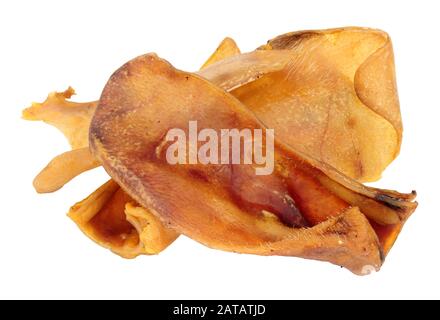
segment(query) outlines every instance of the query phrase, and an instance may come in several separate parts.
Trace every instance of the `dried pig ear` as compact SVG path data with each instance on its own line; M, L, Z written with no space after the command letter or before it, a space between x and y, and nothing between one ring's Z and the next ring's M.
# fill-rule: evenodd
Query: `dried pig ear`
M226 37L219 45L215 51L202 66L201 69L203 69L210 65L223 59L237 55L241 53L236 43L232 38Z
M44 103L36 103L22 112L25 120L41 120L56 127L62 131L71 144L73 150L54 157L34 179L34 186L38 193L46 193L56 191L69 181L83 172L100 166L87 151L88 145L88 134L90 122L97 105L98 101L83 103L68 101L75 91L71 88L63 92L51 92ZM200 73L215 83L227 89L252 81L262 73L278 69L289 60L287 55L277 51L275 52L254 52L243 55L233 61L227 60L227 63L217 62L216 67L203 69ZM229 43L233 39L226 38L211 57L217 60L221 57L226 57L231 51L223 51L224 43ZM209 62L204 64L208 66Z
M351 177L361 181L373 181L378 179L385 168L399 153L402 135L402 126L396 85L392 45L389 36L382 31L362 28L344 28L320 31L303 31L290 33L276 37L260 48L267 50L291 50L291 60L287 67L280 71L266 74L257 80L242 86L231 92L235 96L256 114L268 127L275 128L280 139L297 149L329 164Z
M252 112L231 95L199 76L177 70L154 54L148 54L130 61L113 74L104 89L90 128L91 151L101 162L106 170L140 205L147 208L165 224L209 247L236 252L270 255L296 256L328 261L345 267L356 273L363 274L365 266L380 267L387 252L407 218L415 209L417 204L410 201L414 196L396 192L365 187L316 160L302 155L283 142L275 140L274 172L270 175L260 176L255 174L253 165L237 164L220 164L173 166L168 164L164 150L168 142L164 141L168 128L178 128L187 133L189 120L197 121L199 131L209 127L219 134L222 128L253 129L267 130ZM118 117L108 117L108 110L118 113ZM148 125L154 121L155 126Z
M97 104L97 101L82 103L73 102L68 100L75 92L70 86L65 92L53 92L49 94L46 100L42 103L34 103L29 107L23 110L23 118L27 120L38 120L43 121L59 129L65 136L73 149L88 147L88 131L91 119Z
M176 232L163 226L155 216L150 213L147 209L140 208L133 199L126 194L113 180L110 180L82 201L72 206L68 214L69 216L87 236L93 240L98 244L125 258L133 258L142 254L156 254L162 251L179 236Z

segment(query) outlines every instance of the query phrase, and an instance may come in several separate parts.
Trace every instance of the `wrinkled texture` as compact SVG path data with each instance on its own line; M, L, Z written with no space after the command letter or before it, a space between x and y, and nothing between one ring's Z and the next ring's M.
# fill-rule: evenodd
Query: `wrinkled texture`
M199 130L209 127L218 131L222 128L266 129L252 112L231 95L199 76L174 69L170 64L154 55L145 55L130 61L113 74L106 85L91 123L89 147L115 181L139 203L175 230L213 248L244 253L289 255L328 261L345 267L361 275L366 266L380 267L388 250L383 244L395 239L396 233L376 233L370 221L376 226L399 230L417 205L410 201L415 195L364 187L319 161L297 151L280 141L276 141L275 158L275 172L269 176L256 176L250 165L198 165L172 166L166 163L164 152L164 138L169 128L179 128L186 131L189 120L198 120Z

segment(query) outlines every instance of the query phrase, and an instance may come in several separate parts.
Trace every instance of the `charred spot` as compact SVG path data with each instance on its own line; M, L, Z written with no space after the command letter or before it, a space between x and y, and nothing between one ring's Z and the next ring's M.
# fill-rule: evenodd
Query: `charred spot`
M395 197L393 197L389 195L381 193L377 193L374 198L386 206L392 209L396 210L400 210L402 209L398 206L394 205L389 202L394 201L401 201L401 200Z

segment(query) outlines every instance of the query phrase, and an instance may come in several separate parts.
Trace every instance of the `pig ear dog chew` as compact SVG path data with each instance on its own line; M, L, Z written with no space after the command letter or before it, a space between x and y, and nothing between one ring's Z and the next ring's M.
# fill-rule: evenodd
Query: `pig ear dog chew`
M282 70L263 75L260 79L236 89L232 93L249 108L269 127L277 128L278 137L298 150L331 165L343 173L359 181L374 181L379 179L382 172L399 154L402 137L402 124L395 75L393 51L389 36L383 31L361 28L343 28L318 31L303 31L289 33L276 37L260 48L264 50L290 50L290 64Z
M167 226L211 248L244 253L295 256L327 261L343 266L355 273L361 274L369 266L379 269L389 248L407 217L414 211L416 204L409 201L412 195L365 187L339 173L331 173L334 169L296 151L288 145L276 140L275 153L275 172L267 177L256 176L248 165L201 165L173 166L166 163L164 152L157 151L170 127L184 129L190 120L196 120L201 128L257 128L266 129L255 115L238 100L230 94L197 75L180 71L152 53L130 61L113 74L104 89L90 126L90 148L113 179L136 201L155 215ZM263 211L271 211L272 217L268 219ZM286 199L293 199L287 207L283 205Z
M123 257L132 258L140 254L158 254L182 234L211 248L248 254L294 256L331 262L361 275L380 268L403 226L416 207L415 192L407 194L367 187L356 181L375 181L399 152L402 136L402 126L395 82L392 47L388 35L380 30L353 28L293 32L276 37L252 52L242 54L233 39L225 38L199 71L193 74L181 71L152 53L129 61L111 76L98 101L83 104L67 101L73 93L71 87L63 93L52 93L43 104L34 104L22 113L27 120L42 120L60 129L70 141L72 150L54 158L33 181L37 192L53 192L84 171L103 165L112 179L69 210L69 215L84 233L97 243ZM267 134L273 128L275 132L273 173L266 176L255 175L254 165L244 164L170 165L165 159L165 147L170 144L164 138L171 127L186 131L191 121L196 121L199 130L213 129L220 134L222 128L262 130Z

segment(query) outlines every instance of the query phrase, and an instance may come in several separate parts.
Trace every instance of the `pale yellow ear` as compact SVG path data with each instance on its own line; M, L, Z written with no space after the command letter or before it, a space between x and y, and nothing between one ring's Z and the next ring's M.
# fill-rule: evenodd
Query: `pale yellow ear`
M259 119L269 127L274 128L278 138L296 149L331 165L348 176L360 181L373 181L379 179L383 171L395 158L399 153L402 136L402 126L394 70L394 60L390 38L386 33L375 29L359 28L343 28L338 29L294 32L275 37L257 51L289 51L291 60L283 70L264 74L257 80L241 86L231 93L254 112Z
M203 69L210 65L226 58L231 57L237 55L241 53L239 48L236 43L232 38L228 37L225 37L221 42L217 48L214 52L207 60L202 66L201 69Z
M100 166L100 164L90 152L89 147L83 147L85 148L76 149L63 153L53 158L48 164L35 178L33 182L33 186L38 193L48 193L53 192L59 189L75 177L84 172Z
M349 78L354 84L355 90L360 100L369 108L390 122L397 132L400 140L402 135L402 127L396 81L394 57L391 39L386 32L376 29L353 27L335 29L293 32L284 34L269 40L267 44L259 49L274 50L308 50L312 52L316 49L326 53L327 57L343 75Z
M170 229L165 227L159 220L146 209L140 207L112 180L110 180L94 192L87 198L71 207L68 215L88 237L100 245L125 258L133 258L142 254L158 254L174 241L178 237L177 233Z
M45 101L41 103L34 103L29 107L23 110L22 115L25 120L43 121L59 129L65 136L73 149L88 147L88 131L91 119L96 108L97 101L82 103L73 102L69 100L74 93L73 88L69 87L65 92L54 92L50 93Z

